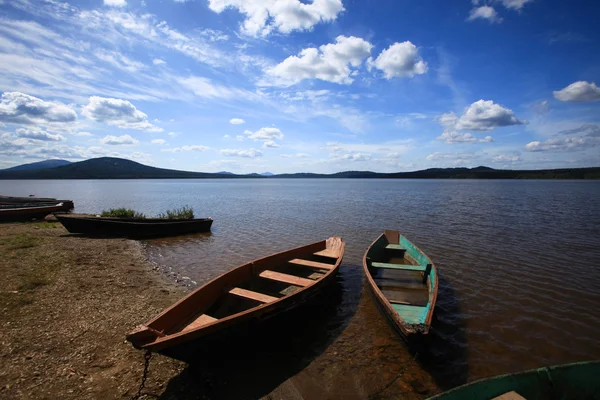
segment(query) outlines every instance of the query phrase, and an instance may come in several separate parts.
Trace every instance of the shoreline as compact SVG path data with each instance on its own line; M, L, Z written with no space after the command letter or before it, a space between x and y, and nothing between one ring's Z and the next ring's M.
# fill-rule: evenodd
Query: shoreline
M0 398L115 398L130 397L137 392L143 372L143 352L135 349L125 340L125 334L137 325L146 321L183 296L188 290L169 281L161 272L160 267L147 260L143 254L142 243L125 239L101 239L69 236L59 222L44 222L30 223L7 223L0 225L0 270L4 278L0 282L0 344L0 358L4 367L0 370ZM168 381L185 369L185 364L165 357L153 357L144 393L161 396Z

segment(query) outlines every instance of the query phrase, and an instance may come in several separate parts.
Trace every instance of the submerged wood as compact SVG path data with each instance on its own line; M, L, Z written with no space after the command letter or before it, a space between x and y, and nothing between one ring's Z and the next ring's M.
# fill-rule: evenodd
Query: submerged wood
M386 316L406 339L410 340L422 335L428 334L430 328L438 290L438 280L436 267L430 259L416 246L397 231L385 230L369 247L363 256L363 267L368 285L376 301Z
M513 398L517 395L528 400L557 399L600 399L600 361L591 361L541 368L518 373L502 375L472 382L458 387L430 398L429 400L456 400L510 398L502 395L512 394Z
M189 351L209 336L236 329L245 324L260 322L277 314L297 307L316 295L334 280L343 257L345 244L339 236L331 238L262 258L235 268L200 287L161 313L157 317L138 327L127 335L127 340L140 349L146 349L173 357L187 360ZM298 263L299 260L313 261L314 263ZM326 250L327 256L319 255Z
M209 232L213 221L211 218L195 219L166 219L148 218L144 219L136 218L97 217L76 215L56 215L57 218L67 230L71 233L93 236L130 237L134 238L170 236L201 232Z
M0 221L24 221L43 218L48 215L63 210L63 203L57 203L55 204L33 205L22 207L14 207L10 206L6 207L0 207Z

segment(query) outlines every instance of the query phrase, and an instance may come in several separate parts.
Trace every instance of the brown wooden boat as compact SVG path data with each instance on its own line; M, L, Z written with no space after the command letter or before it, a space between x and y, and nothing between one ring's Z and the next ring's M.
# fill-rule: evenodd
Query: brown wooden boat
M340 237L332 237L328 239L279 253L242 265L220 276L197 289L143 325L139 326L126 337L138 349L146 349L179 359L188 360L189 350L209 336L226 331L248 322L259 322L282 312L296 307L315 295L334 280L343 257L345 244Z
M15 206L0 207L0 221L24 221L43 218L49 214L63 210L63 203L58 203L56 204L48 204L37 206L13 207Z
M5 196L0 196L0 205L23 205L23 207L36 206L40 206L49 204L53 204L62 203L62 207L61 211L68 211L74 209L74 202L71 200L58 200L54 198L21 197Z
M415 245L397 231L387 230L370 245L363 258L363 267L367 280L368 285L381 309L392 323L409 342L414 339L429 332L438 290L438 280L436 267L430 259Z

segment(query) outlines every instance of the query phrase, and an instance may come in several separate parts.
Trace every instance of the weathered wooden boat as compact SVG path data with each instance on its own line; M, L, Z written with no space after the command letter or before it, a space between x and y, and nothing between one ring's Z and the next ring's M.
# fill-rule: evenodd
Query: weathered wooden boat
M410 340L429 332L437 296L438 286L437 272L434 264L421 250L397 231L386 230L371 245L364 254L363 261L363 266L368 285L376 301L384 313L397 329L403 334L404 338Z
M518 373L503 375L471 382L430 398L429 400L486 400L490 399L505 400L541 400L600 399L600 361L591 361L541 368Z
M190 219L170 219L148 218L127 218L99 217L70 214L71 215L56 215L57 218L70 233L94 236L129 237L133 238L154 237L170 236L209 231L213 222L212 218Z
M24 221L43 218L48 215L63 210L63 203L58 203L56 204L49 204L21 207L14 207L10 206L6 207L0 207L0 221Z
M262 258L238 267L220 276L197 289L173 305L145 324L139 326L126 337L136 348L145 349L187 361L193 349L198 347L203 341L249 325L262 322L266 319L285 311L293 309L319 293L334 280L343 257L345 244L340 237L330 237L329 239L317 242Z
M71 200L58 200L54 198L21 197L5 196L0 196L0 204L4 205L8 205L15 204L13 205L34 206L40 206L43 204L53 204L62 203L62 207L61 211L68 211L74 209L74 202Z

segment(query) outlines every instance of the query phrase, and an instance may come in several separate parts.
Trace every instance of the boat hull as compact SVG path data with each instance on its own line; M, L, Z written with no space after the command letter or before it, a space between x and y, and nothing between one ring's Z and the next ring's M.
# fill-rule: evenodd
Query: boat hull
M0 221L4 221L8 222L15 221L25 221L35 219L41 219L50 214L64 210L63 209L63 205L59 203L59 204L52 205L24 207L16 207L0 208Z
M590 361L535 369L519 373L503 375L471 382L430 398L429 400L468 400L491 399L513 391L528 400L536 400L549 399L553 400L582 399L600 399L600 361Z
M238 267L216 278L188 295L164 311L156 317L127 335L127 339L137 348L145 349L188 362L201 350L211 347L216 342L221 344L229 337L252 332L255 326L275 316L304 304L320 293L334 281L343 257L344 243L340 238L331 238L326 241L318 242L269 256ZM322 271L323 275L315 280L297 277L305 287L296 287L293 283L279 294L283 296L267 298L264 304L258 304L222 315L217 314L221 300L240 287L249 288L254 296L277 296L273 290L267 294L264 286L260 290L261 284L274 282L265 279L265 273L273 273L279 266L286 265L293 260L315 258L315 254L325 249L331 239L338 240L337 257L329 257L326 272ZM206 318L210 313L209 322L197 327L188 329L192 324L186 321L196 320L198 316ZM295 289L283 295L290 287ZM289 279L293 276L282 274Z
M65 216L56 215L57 218L70 233L92 236L127 237L135 238L154 237L171 236L210 231L213 220L209 218L204 219L182 220L172 220L150 219L143 220L137 219L130 219L91 217Z

